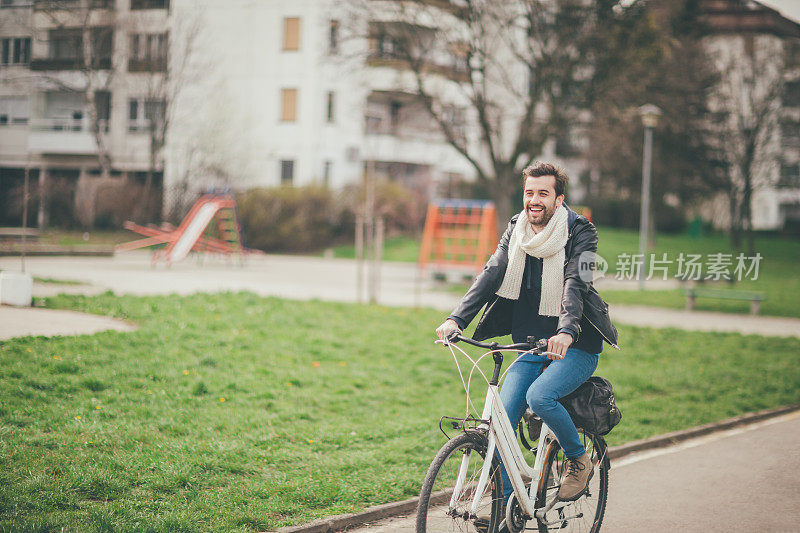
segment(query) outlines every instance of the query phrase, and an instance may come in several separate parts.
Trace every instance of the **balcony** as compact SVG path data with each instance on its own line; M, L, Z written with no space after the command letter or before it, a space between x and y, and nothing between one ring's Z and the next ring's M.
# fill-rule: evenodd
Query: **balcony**
M421 72L428 75L439 75L455 82L464 83L469 81L470 73L466 70L457 66L438 64L427 62L422 65ZM385 67L397 70L412 70L411 64L408 60L392 55L376 53L371 53L367 58L367 65L371 67Z
M784 37L800 37L800 25L790 19L783 16L780 12L760 4L729 0L706 0L699 5L700 11L698 21L705 24L709 29L711 33L767 33Z
M169 9L170 0L131 0L130 9L132 10L155 9Z
M407 70L418 69L422 74L439 75L458 82L465 82L469 80L469 72L467 56L468 48L464 42L454 42L445 48L436 43L438 29L404 22L371 21L369 29L369 53L367 57L367 65L373 67L386 67L398 70ZM411 58L417 58L418 66L412 65Z
M31 62L30 69L37 71L52 71L75 70L81 70L83 67L83 60L80 58L61 58L57 59L45 58L34 58ZM107 70L111 69L111 57L100 58L95 61L95 70Z
M47 118L45 119L31 119L30 124L30 130L28 138L28 148L32 153L67 155L97 155L97 150L89 119ZM107 132L108 126L107 121L102 121L101 128Z
M128 65L128 72L166 72L167 68L167 61L165 57L159 58L151 58L145 59L133 58L129 58Z
M399 137L390 135L368 134L365 138L363 148L363 158L367 160L438 166L448 161L454 150L440 139L438 141L431 138L427 139L423 138Z
M80 0L35 0L33 3L34 9L38 11L59 10L73 10L80 7ZM114 0L89 0L88 4L90 9L112 9L114 4ZM31 5L31 1L27 1L28 5Z

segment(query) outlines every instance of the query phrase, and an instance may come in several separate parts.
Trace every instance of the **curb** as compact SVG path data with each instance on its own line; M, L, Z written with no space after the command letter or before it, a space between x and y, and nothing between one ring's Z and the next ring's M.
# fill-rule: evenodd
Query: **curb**
M0 245L0 256L21 256L24 250L26 257L41 256L93 256L110 257L114 255L114 247L105 245L82 245L70 246L42 244L27 244L24 249L20 244Z
M800 403L792 405L750 413L720 421L640 440L609 448L608 455L610 459L617 459L636 452L666 447L693 438L776 417L785 414L800 410ZM406 500L370 507L359 513L339 515L317 520L303 525L280 528L276 533L334 533L360 527L379 520L395 516L411 514L415 511L419 498L415 497Z

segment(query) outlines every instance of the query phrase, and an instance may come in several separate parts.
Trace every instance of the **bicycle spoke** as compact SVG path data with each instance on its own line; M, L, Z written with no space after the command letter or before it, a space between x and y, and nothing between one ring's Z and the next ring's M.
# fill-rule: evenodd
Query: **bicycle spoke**
M577 500L564 505L560 504L547 513L543 521L539 523L539 531L561 531L571 533L593 533L599 530L605 508L607 494L608 473L607 469L608 463L604 455L604 445L598 437L596 443L601 443L599 449L591 436L580 432L585 448L592 458L597 461L586 492ZM550 502L557 494L560 487L560 480L567 467L567 459L560 447L555 454L547 471L546 501Z
M439 453L430 468L423 487L418 511L417 530L429 532L476 532L474 521L475 516L491 516L493 512L499 516L501 509L500 479L498 463L493 460L493 470L483 492L478 500L479 504L474 515L470 511L484 462L484 449L477 445L473 438L463 434L448 442ZM462 488L456 495L453 489L458 486ZM459 475L464 477L459 480Z

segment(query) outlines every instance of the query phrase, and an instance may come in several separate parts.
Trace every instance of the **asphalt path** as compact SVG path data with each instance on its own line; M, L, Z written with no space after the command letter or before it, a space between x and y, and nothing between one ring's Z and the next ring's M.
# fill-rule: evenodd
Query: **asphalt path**
M791 533L800 530L800 451L794 444L800 434L800 411L777 418L691 440L671 447L627 456L612 462L609 478L609 499L601 531L612 533L655 533L670 532L693 533L726 532L748 532ZM361 533L413 533L415 516L389 518L351 531Z

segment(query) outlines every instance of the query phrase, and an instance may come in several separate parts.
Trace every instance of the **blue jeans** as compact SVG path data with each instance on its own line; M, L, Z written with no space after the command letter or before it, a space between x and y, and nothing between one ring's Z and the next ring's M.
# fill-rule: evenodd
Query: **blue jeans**
M576 428L565 408L557 401L576 389L593 374L598 364L598 354L592 354L576 348L569 348L563 359L550 362L543 372L543 368L549 360L545 357L527 354L515 362L509 370L500 392L501 400L515 431L525 410L528 406L551 428L568 458L576 458L585 453L585 449L579 438ZM514 490L505 469L501 465L505 502Z

